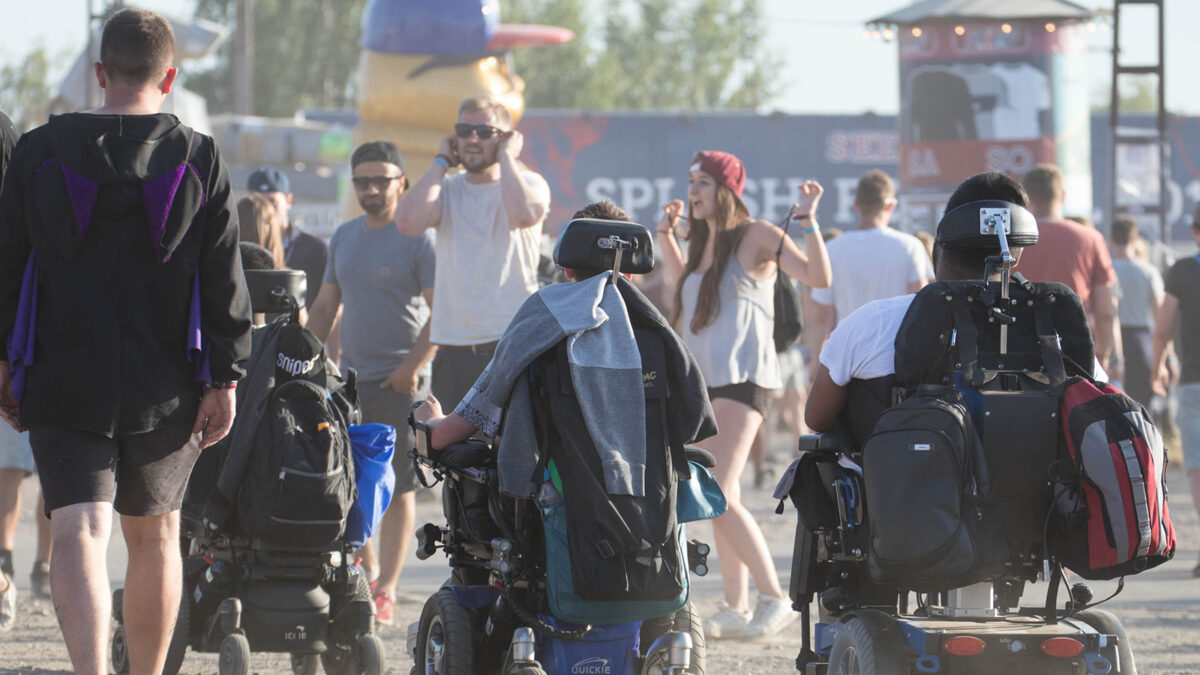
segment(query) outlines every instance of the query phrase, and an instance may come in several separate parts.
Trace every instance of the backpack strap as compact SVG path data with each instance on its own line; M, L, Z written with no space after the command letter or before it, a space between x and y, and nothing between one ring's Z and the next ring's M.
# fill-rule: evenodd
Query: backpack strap
M955 370L961 372L964 383L974 387L983 386L983 374L978 365L978 333L967 304L967 291L963 289L948 297L952 310L956 335L954 342L957 350L957 360L955 364Z
M1061 396L1066 382L1066 374L1064 360L1057 333L1054 327L1050 307L1050 298L1043 294L1034 294L1034 308L1035 324L1044 364L1050 385L1050 393L1055 396Z

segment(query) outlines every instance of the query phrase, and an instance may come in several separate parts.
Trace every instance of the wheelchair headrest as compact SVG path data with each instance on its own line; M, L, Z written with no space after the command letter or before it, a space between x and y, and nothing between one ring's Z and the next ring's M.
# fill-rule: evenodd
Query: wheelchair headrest
M301 270L247 270L244 272L251 301L252 311L266 313L287 313L293 308L289 301L299 307L304 306L306 294L306 274Z
M938 224L936 238L941 245L948 249L979 248L993 248L1000 250L995 227L1003 226L1009 247L1025 247L1035 245L1038 239L1038 230L1035 217L1026 209L1016 204L998 200L983 200L961 205L947 213Z
M623 241L632 242L632 250L627 250L623 255L620 272L635 274L649 273L654 268L654 254L652 238L648 229L636 223L595 219L576 219L567 223L561 230L553 251L554 262L562 267L594 272L613 269L615 251L612 238L616 237Z

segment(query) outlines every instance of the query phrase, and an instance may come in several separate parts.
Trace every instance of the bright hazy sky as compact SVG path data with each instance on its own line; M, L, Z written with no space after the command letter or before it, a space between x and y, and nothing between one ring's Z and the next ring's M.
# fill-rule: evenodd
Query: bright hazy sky
M771 47L782 58L781 93L770 108L793 113L894 113L898 105L897 45L863 38L863 22L907 5L906 0L764 0ZM5 10L5 36L0 42L0 63L12 63L39 44L49 47L53 53L61 53L83 43L89 0L38 0L26 3L13 0ZM1200 3L1195 0L1166 0L1167 100L1170 111L1180 114L1200 114L1200 91L1186 74L1190 64L1200 63L1200 42L1192 34L1200 22ZM1107 89L1112 32L1099 30L1092 39L1090 63L1093 97ZM1122 14L1128 28L1126 53L1153 48L1154 30L1148 9L1134 7L1144 15ZM194 0L140 0L137 5L180 17L191 16ZM1092 8L1111 8L1112 0L1076 0ZM596 7L602 0L589 0ZM98 8L103 0L93 0Z

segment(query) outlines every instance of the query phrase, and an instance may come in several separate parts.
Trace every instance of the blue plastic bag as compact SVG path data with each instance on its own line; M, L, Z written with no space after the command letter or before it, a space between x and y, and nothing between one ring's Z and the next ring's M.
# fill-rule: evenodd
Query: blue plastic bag
M716 518L726 511L727 503L723 493L715 478L707 468L695 462L689 462L691 471L691 479L679 482L676 509L677 522L684 523L699 520Z
M395 476L392 463L396 440L396 432L393 426L375 423L349 426L349 434L356 473L356 484L358 496L347 519L346 538L352 546L363 546L378 528L382 518L390 503L395 487Z

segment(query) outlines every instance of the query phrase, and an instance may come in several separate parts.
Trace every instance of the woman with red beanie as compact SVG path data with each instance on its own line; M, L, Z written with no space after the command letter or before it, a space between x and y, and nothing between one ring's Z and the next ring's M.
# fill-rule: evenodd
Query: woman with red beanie
M705 621L705 631L711 638L765 636L777 632L796 616L778 580L766 542L751 513L741 504L739 482L754 438L763 421L772 390L783 385L773 342L773 303L777 250L783 272L815 288L831 284L830 262L816 220L816 208L823 191L816 181L806 181L800 188L800 202L792 206L790 233L803 235L806 250L801 250L779 226L752 218L740 198L747 177L742 162L732 154L714 150L698 153L690 166L685 230L676 230L686 205L678 199L666 205L656 229L665 264L665 279L675 284L671 321L697 359L707 383L719 434L699 444L717 459L715 474L728 502L727 513L713 521L716 548L721 564L725 601L722 610ZM760 597L751 613L748 578L752 577ZM688 241L686 259L678 240Z

